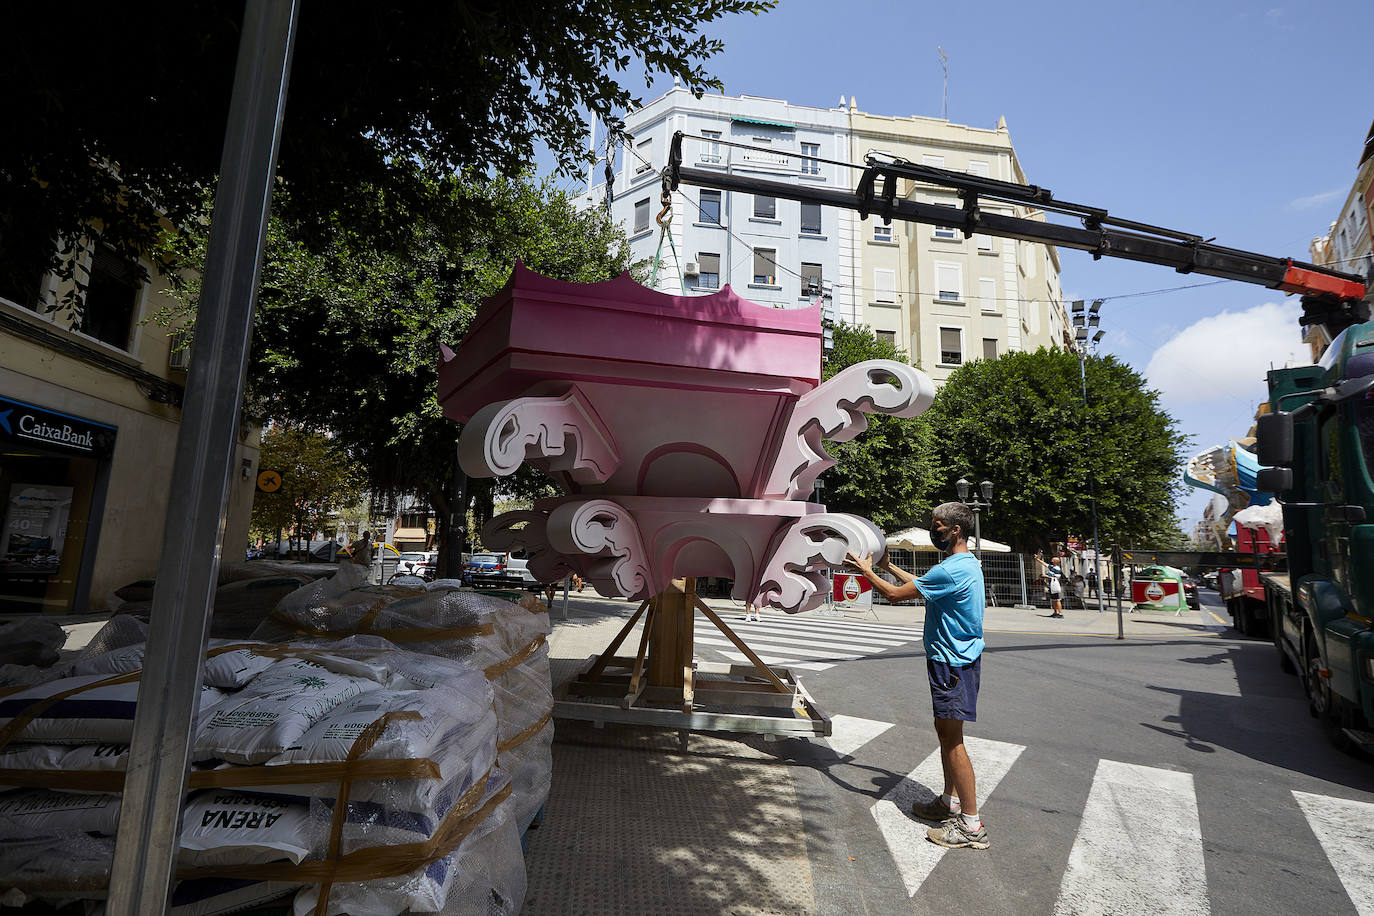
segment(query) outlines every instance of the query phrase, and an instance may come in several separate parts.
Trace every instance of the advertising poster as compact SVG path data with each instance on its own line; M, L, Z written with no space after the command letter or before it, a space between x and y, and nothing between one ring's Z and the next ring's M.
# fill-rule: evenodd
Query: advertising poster
M872 586L865 576L857 574L836 573L834 577L833 594L833 600L836 607L843 608L867 608L872 606L873 601Z
M73 496L73 487L20 484L13 484L10 489L3 531L0 535L0 556L10 563L20 563L27 567L56 571L61 558Z

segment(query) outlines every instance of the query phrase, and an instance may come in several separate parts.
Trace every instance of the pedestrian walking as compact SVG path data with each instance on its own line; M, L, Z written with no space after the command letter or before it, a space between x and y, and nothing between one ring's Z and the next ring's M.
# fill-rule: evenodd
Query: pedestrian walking
M1059 557L1055 556L1047 565L1046 576L1052 612L1051 618L1063 618L1062 609L1063 575Z
M753 604L752 601L746 601L744 620L747 622L751 620L755 622L761 622L761 614L760 609Z
M922 819L939 821L941 826L927 830L927 838L938 846L988 849L989 839L977 807L975 774L964 743L964 723L975 721L983 652L984 580L981 564L968 548L967 539L975 524L971 510L960 502L949 502L934 508L930 532L932 544L949 555L920 578L893 565L885 555L879 566L902 583L896 586L875 573L871 554L861 558L849 552L845 562L862 573L889 602L896 603L922 595L926 604L923 639L934 714L934 726L940 747L944 783L942 795L928 803L913 806L912 814Z
M1093 596L1097 596L1098 592L1098 575L1095 566L1089 568L1086 579L1088 592Z

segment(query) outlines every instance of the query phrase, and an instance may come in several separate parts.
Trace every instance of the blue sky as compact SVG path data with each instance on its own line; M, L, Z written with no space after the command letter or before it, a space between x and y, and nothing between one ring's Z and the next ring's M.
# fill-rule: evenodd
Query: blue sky
M937 45L949 56L949 120L991 128L1002 115L1030 181L1050 189L1059 199L1106 208L1116 216L1202 235L1228 246L1307 261L1310 239L1325 234L1345 200L1374 111L1374 7L1368 0L1275 5L1207 0L1141 3L899 2L784 0L771 14L731 18L706 30L725 41L725 51L708 64L730 95L761 95L824 108L856 95L859 109L890 115L940 116L942 77ZM1183 431L1194 438L1194 451L1246 434L1256 403L1265 396L1264 369L1306 356L1297 323L1298 299L1261 287L1182 275L1165 268L1060 251L1065 298L1103 299L1104 347L1146 375ZM1200 517L1207 496L1191 489L1182 507L1185 523ZM659 81L642 98L651 100L671 85Z

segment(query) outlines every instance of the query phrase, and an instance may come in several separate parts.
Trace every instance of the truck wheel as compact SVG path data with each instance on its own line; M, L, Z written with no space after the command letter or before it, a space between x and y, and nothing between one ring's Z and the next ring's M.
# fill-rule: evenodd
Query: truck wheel
M1319 673L1323 666L1321 657L1311 632L1306 634L1304 658L1305 660L1304 685L1309 701L1309 711L1312 716L1320 720L1326 720L1333 712L1332 697L1328 683Z
M1237 598L1228 598L1226 603L1228 612L1232 619L1234 629L1242 635L1246 635L1247 630L1244 610Z

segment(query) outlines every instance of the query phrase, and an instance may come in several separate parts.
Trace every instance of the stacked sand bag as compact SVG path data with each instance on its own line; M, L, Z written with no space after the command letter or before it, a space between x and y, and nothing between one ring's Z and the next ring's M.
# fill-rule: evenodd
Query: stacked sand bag
M172 912L188 916L230 912L296 892L296 912L390 916L405 912L515 914L523 903L525 876L508 777L495 763L498 736L490 682L480 670L399 649L381 638L337 648L241 643L216 645L207 654L204 684L195 731ZM116 618L76 663L71 676L0 697L0 786L15 787L0 795L0 904L18 905L36 897L56 902L100 897L108 877L144 645L123 641L140 633L125 619Z
M268 620L252 635L265 641L316 639L329 646L347 638L380 637L414 652L458 662L486 673L492 684L498 727L499 765L511 776L515 821L523 831L546 801L552 778L552 692L547 641L551 628L547 609L531 596L519 604L494 596L461 589L455 580L440 580L423 589L392 586L364 586L366 570L343 565L338 575L302 588L283 599ZM416 664L405 675L419 688L432 686L437 675Z

